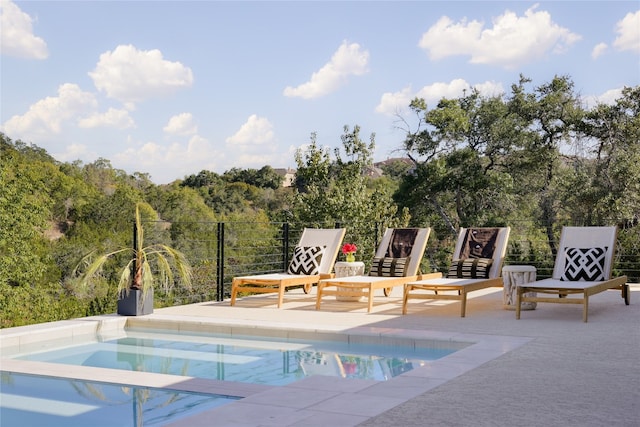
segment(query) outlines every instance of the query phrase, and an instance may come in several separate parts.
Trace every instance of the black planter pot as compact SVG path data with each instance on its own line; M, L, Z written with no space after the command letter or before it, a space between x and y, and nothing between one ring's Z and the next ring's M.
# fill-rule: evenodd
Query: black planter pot
M136 316L149 314L153 313L153 289L148 290L144 296L141 290L134 289L130 289L129 292L122 291L117 302L117 314L127 316Z

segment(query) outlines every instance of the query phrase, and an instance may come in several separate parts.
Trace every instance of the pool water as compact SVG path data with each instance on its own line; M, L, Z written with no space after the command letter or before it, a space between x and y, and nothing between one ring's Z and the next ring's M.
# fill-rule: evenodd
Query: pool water
M395 345L363 344L316 340L312 341L262 337L238 337L176 333L149 329L126 329L122 336L112 337L105 336L91 342L25 354L13 354L12 358L45 362L139 371L188 376L211 379L271 385L284 385L312 375L323 375L384 381L422 365L427 361L438 359L454 352L462 347L453 343L449 346L423 347Z
M238 399L223 396L127 386L49 377L2 372L0 379L0 421L2 426L37 427L52 426L77 427L161 426L173 421L232 402Z

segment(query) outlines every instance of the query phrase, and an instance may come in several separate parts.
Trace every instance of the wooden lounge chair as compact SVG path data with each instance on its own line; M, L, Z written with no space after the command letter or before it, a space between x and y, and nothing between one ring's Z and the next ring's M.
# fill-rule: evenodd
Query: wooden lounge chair
M303 285L305 293L309 292L313 284L318 282L321 278L332 277L332 270L342 241L346 232L346 228L330 229L321 229L305 228L295 249L288 271L280 273L274 273L237 277L232 279L231 306L235 305L238 292L269 293L278 293L278 309L283 305L284 293L287 288Z
M509 226L501 228L461 228L454 252L452 264L446 277L439 273L424 275L416 281L411 281L406 284L404 289L402 313L406 315L408 299L412 298L457 300L461 300L461 317L465 317L467 296L470 292L491 287L502 287L501 270L506 251L510 230Z
M364 296L368 298L368 313L372 310L375 290L380 289L384 291L385 296L389 295L393 287L402 285L408 281L415 280L422 260L431 228L399 228L397 229L387 229L376 252L369 275L354 276L321 280L318 284L317 291L316 310L320 309L323 296L328 295L351 297Z
M517 286L516 318L520 319L522 302L542 302L566 304L583 304L583 321L588 322L588 311L589 297L609 289L620 290L627 306L630 302L630 294L627 276L612 278L612 270L617 240L617 227L563 227L556 257L552 278ZM555 297L546 296L539 296L536 294L555 295ZM527 293L537 293L532 295Z

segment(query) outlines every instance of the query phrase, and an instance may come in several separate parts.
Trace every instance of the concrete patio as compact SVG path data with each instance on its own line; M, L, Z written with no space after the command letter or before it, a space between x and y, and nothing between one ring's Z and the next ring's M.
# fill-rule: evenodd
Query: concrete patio
M387 398L389 408L366 419L348 418L350 406L336 407L334 412L313 413L314 408L322 407L322 402L314 402L297 412L309 411L309 417L300 419L290 414L288 418L269 417L267 410L259 424L243 423L240 410L229 413L223 408L218 409L219 415L208 419L218 425L281 425L304 426L318 425L409 426L640 426L640 303L640 285L632 285L631 305L626 307L619 292L608 291L591 298L589 323L582 322L582 309L580 305L539 304L536 310L522 312L522 320L515 320L515 312L503 309L501 288L471 294L465 319L460 317L458 302L427 301L411 303L407 315L401 316L400 288L395 289L391 297L377 296L372 314L366 314L366 303L337 302L329 296L319 312L314 309L315 294L287 293L283 309L275 309L275 297L263 296L245 298L232 308L226 303L206 303L158 310L156 314L213 317L234 322L270 324L291 327L309 326L347 330L364 326L370 327L530 339L526 343L405 401L396 405L392 397ZM374 413L384 403L371 399L368 405ZM399 389L396 394L402 399L408 394ZM283 398L279 403L286 407L287 400Z
M315 288L308 296L300 291L287 292L282 310L276 308L277 294L244 297L232 308L228 302L210 302L159 309L145 319L156 322L201 324L203 328L271 328L280 330L399 335L424 339L469 340L477 344L384 382L313 376L283 387L245 387L243 400L170 424L178 426L513 426L639 426L640 419L640 285L631 285L631 306L626 306L618 291L600 293L591 299L588 324L582 321L582 306L576 305L540 304L535 310L523 311L521 320L515 320L515 312L503 308L502 289L495 288L470 295L466 318L459 317L459 302L420 300L410 303L407 315L401 315L401 289L397 288L390 297L377 296L372 313L366 313L366 302L343 302L327 296L320 311L315 311ZM6 340L11 336L11 330L3 330L0 336Z

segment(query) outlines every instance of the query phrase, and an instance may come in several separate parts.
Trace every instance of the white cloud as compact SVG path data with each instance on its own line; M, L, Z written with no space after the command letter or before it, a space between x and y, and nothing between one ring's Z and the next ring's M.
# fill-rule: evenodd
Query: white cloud
M329 94L344 84L349 76L359 76L368 72L369 52L361 49L360 45L356 43L348 44L345 40L333 55L330 61L319 70L313 73L309 81L296 87L289 86L285 88L283 94L288 97L300 97L306 99L316 98Z
M596 59L606 52L608 45L605 43L598 43L593 49L591 55L592 59Z
M184 143L176 143L166 146L153 142L146 142L113 155L114 165L127 171L148 173L154 182L160 184L170 183L179 177L192 174L204 169L215 170L224 159L224 153L214 149L207 139L195 134Z
M162 129L165 133L177 135L192 135L197 133L198 131L197 125L195 124L194 119L191 113L181 113L170 118L168 124Z
M97 106L97 102L94 95L88 92L84 92L75 84L66 83L59 87L57 96L43 99L30 106L29 110L23 115L19 116L17 115L12 117L3 124L3 131L17 138L23 138L29 135L45 135L49 133L60 133L62 124L78 114L86 113L87 110L94 110Z
M25 13L14 3L8 0L2 0L0 3L0 26L2 29L0 32L0 50L3 55L32 59L44 59L48 57L47 45L43 39L34 35L32 25L33 20L29 15Z
M235 167L248 169L249 168L260 168L265 165L270 165L275 168L282 166L283 162L287 162L283 156L272 153L260 153L242 152L233 161Z
M479 83L472 86L478 90L481 95L490 97L495 96L502 96L505 92L504 88L500 82L490 81L485 81L487 82Z
M622 88L618 88L614 89L611 89L598 96L597 99L599 103L607 104L611 105L615 104L616 100L620 98L622 95Z
M455 55L469 55L470 63L498 65L511 70L523 64L539 60L550 52L558 54L563 52L582 37L552 22L550 14L545 11L535 11L537 4L526 11L523 17L519 17L514 13L508 10L493 20L493 27L484 29L484 23L476 21L467 22L466 19L456 23L446 16L442 18L424 34L419 42L419 47L427 50L431 59L436 60Z
M417 92L416 96L424 99L429 103L435 104L444 97L449 99L461 96L466 91L470 90L471 86L463 79L455 79L448 83L442 82L437 82L424 87Z
M586 104L586 108L592 108L599 104L604 104L611 105L615 104L616 100L622 96L622 88L615 88L607 91L600 95L594 96L588 96L583 98L584 103Z
M226 142L235 146L250 146L250 149L256 145L261 145L272 142L274 138L273 125L265 118L261 118L254 114L250 116L247 120L235 134L227 138Z
M401 111L408 109L410 101L417 97L425 99L430 108L434 106L443 98L447 98L451 99L463 96L465 91L469 92L473 88L477 89L483 96L498 96L504 93L504 89L500 83L489 81L471 85L463 79L455 79L447 83L445 82L437 82L422 88L416 92L412 92L410 87L405 88L398 92L392 93L386 93L382 95L381 101L375 109L376 112L388 115L393 115L400 114Z
M107 112L103 113L96 113L82 119L78 119L78 126L82 128L111 127L119 129L135 128L134 120L130 116L128 110L109 108Z
M391 115L399 114L404 109L408 108L410 102L415 96L410 87L407 87L396 93L387 92L382 95L380 103L376 106L375 111L382 114Z
M83 144L71 144L65 147L65 151L60 153L51 153L57 160L64 162L72 162L76 160L80 160L88 162L92 161L99 157L97 153L93 152L89 152L87 146Z
M418 46L423 49L427 50L431 59L438 60L453 55L458 55L467 54L476 48L480 38L483 24L475 20L467 24L466 19L455 25L449 17L443 16L424 34L419 42Z
M620 21L616 24L616 31L618 35L613 44L618 50L623 51L628 50L636 53L640 53L640 9L636 13L629 13Z
M237 153L233 160L233 166L241 168L260 168L266 165L270 165L275 168L284 167L291 167L291 164L294 163L295 155L297 147L290 145L288 148L283 150L281 147L272 146L268 147L261 147L261 150L250 150L251 146L244 147L247 149Z
M108 97L119 100L131 108L134 104L147 99L164 96L182 88L190 87L193 82L192 70L178 62L171 62L164 59L162 53L158 50L142 51L131 45L119 45L112 51L105 52L101 55L94 71L89 73L97 89L106 93Z

